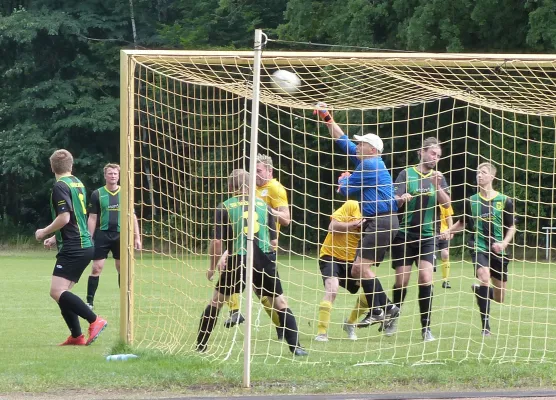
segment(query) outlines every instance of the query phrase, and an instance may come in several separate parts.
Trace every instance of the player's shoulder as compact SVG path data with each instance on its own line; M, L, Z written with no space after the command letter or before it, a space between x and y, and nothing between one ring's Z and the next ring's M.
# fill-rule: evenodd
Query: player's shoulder
M355 210L360 211L359 202L355 200L348 200L341 206L344 208L348 210Z
M269 188L270 188L276 191L285 191L285 187L275 178L273 178L273 179L269 181Z
M471 195L468 199L468 201L475 202L475 201L479 201L480 197L479 193L478 193Z

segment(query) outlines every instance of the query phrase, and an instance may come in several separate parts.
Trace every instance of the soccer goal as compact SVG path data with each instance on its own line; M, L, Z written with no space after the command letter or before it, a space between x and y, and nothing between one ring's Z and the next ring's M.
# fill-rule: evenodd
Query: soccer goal
M271 51L277 45L263 36L252 51L156 51L126 50L121 52L121 108L122 259L121 338L135 346L173 354L189 354L209 360L241 363L244 359L244 341L249 337L248 362L253 364L285 362L332 363L351 365L370 363L416 364L474 359L492 362L556 362L556 326L554 315L556 272L545 258L544 226L554 226L556 174L556 55L453 54ZM327 233L331 214L347 200L336 191L338 175L353 168L346 155L336 146L324 124L313 113L316 103L325 101L332 116L348 136L374 131L384 140L382 157L395 180L400 171L419 162L417 152L425 138L436 137L441 144L442 156L438 166L448 180L455 218L464 212L464 200L477 192L476 169L481 162L491 162L498 170L495 188L514 200L517 230L513 244L505 302L491 304L491 337L481 335L481 319L471 287L475 282L474 267L465 246L470 232L458 235L450 243L449 289L441 287L443 276L440 260L434 278L431 325L436 341L422 341L417 298L417 272L414 267L395 336L385 336L376 325L356 330L358 340L348 340L342 326L358 299L340 287L331 312L327 343L314 341L324 289L318 263L319 247ZM289 305L297 319L301 343L310 355L302 359L293 357L286 344L277 339L275 326L256 297L247 305L249 287L240 297L240 308L247 322L228 329L224 325L229 309L224 305L205 354L194 352L200 315L211 298L215 282L206 280L208 243L213 236L215 209L230 196L226 178L235 167L253 171L257 152L273 158L273 176L286 188L291 216L291 225L281 228L278 241L277 266ZM293 72L302 80L297 92L277 91L272 84L271 74L278 69ZM132 209L139 217L145 248L140 254L132 251ZM375 271L390 297L394 274L389 256Z

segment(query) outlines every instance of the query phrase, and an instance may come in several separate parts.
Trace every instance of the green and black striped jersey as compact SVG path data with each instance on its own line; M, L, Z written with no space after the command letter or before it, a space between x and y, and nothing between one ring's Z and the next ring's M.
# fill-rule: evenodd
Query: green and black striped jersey
M400 196L406 193L410 194L414 197L400 209L401 218L399 230L408 235L416 238L421 237L425 238L435 236L437 231L439 218L438 217L437 191L431 181L430 177L434 171L432 170L425 174L421 173L414 166L401 171L394 184L396 196ZM442 189L448 191L448 186L445 178L443 176L441 184Z
M508 229L515 224L514 207L513 201L502 193L498 193L493 197L489 199L485 198L478 193L466 200L465 205L465 213L462 221L467 223L467 227L471 234L468 244L475 251L490 253L492 245L497 242L502 242Z
M105 185L92 193L88 209L90 214L97 214L97 222L96 229L99 229L103 231L120 232L120 186L114 191L108 190Z
M79 179L73 176L65 176L58 179L53 188L51 196L51 211L53 220L62 213L69 212L70 216L70 221L56 233L57 246L59 251L80 248L88 248L92 246L92 241L87 226L86 193L85 187Z
M225 242L224 249L228 249L230 255L246 255L247 251L248 215L248 206L249 202L245 196L235 196L220 204L216 211L215 230L215 234L214 238ZM256 198L255 202L255 220L254 225L255 245L264 253L271 253L275 250L270 243L277 238L276 223L275 218L272 214L268 205L261 198Z

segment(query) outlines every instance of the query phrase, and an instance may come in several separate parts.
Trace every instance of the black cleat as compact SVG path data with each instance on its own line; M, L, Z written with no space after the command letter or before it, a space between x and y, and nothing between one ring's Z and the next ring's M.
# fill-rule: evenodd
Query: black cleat
M196 350L198 353L202 353L206 352L207 348L207 345L205 344L198 344L197 343Z
M293 355L299 357L308 356L308 352L302 348L300 347L296 347L294 351L293 350Z
M225 320L224 325L225 328L230 328L243 323L245 319L240 312L241 311L232 311L234 312L230 312L230 316Z
M377 323L381 323L384 322L385 316L384 312L381 310L380 314L373 314L372 311L374 310L370 310L364 318L358 323L355 325L359 328L362 328L370 326Z
M450 281L445 280L447 281L443 281L442 286L442 288L446 289L450 289L451 287L450 283L448 282Z

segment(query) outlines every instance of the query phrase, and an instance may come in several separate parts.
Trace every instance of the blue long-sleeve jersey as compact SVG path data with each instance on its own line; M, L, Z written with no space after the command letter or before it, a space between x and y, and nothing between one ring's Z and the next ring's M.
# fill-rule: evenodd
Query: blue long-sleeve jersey
M380 156L365 159L361 161L356 156L356 145L349 139L346 134L336 140L338 147L348 155L350 160L356 167L350 177L343 178L339 180L339 191L342 195L349 196L357 196L361 203L362 213L364 217L369 217L390 212L397 212L397 204L395 197L392 178L383 161Z

